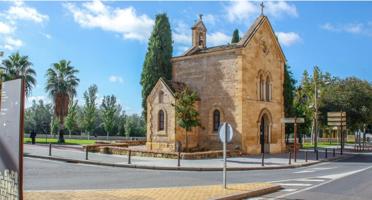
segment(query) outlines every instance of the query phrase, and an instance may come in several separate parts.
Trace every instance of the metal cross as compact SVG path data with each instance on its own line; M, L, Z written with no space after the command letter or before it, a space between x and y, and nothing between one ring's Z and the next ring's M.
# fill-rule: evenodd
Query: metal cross
M199 14L199 19L202 20L202 18L203 14Z
M262 1L261 5L260 3L261 9L261 15L263 15L263 11L265 6L264 7L264 2Z

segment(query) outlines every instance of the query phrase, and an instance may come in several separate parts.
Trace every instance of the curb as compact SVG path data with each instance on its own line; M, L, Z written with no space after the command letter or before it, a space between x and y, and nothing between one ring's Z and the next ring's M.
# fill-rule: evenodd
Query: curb
M71 159L59 157L48 156L44 156L28 154L24 154L24 157L27 157L43 159L61 161L71 163L78 163L94 165L103 166L113 167L130 168L142 169L157 170L167 170L190 171L222 171L222 167L185 167L155 166L151 166L131 164L120 164L100 162L96 161L82 160ZM322 162L326 162L339 160L348 158L351 156L340 156L342 157L337 157L320 160L301 164L296 164L281 166L275 166L253 167L237 167L227 168L227 171L238 171L259 170L266 170L283 169L287 169L303 167L314 165Z
M267 187L262 189L259 189L251 191L238 193L224 196L215 198L212 200L240 200L242 199L255 197L264 195L275 192L282 189L282 187L278 185L274 185L274 186Z

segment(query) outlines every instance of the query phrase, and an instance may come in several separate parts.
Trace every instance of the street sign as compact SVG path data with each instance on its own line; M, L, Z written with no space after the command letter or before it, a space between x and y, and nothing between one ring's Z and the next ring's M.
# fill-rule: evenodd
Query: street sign
M227 178L226 171L227 166L226 161L227 160L226 155L227 147L227 143L232 141L233 136L233 130L232 126L228 123L224 122L220 127L218 133L219 133L219 137L221 141L223 144L223 182L223 186L226 190L226 180Z
M282 121L282 123L304 123L305 122L304 118L284 118L280 121Z
M344 122L341 124L341 122L328 122L328 126L341 126L342 125L344 128L346 126L346 122Z
M220 126L218 133L219 133L219 137L221 142L224 143L225 141L228 143L231 142L231 141L233 137L233 129L231 125L227 123L223 123L222 126ZM225 139L225 134L226 136L226 140Z
M328 112L327 115L329 117L337 117L346 116L346 112Z
M328 122L346 122L346 116L344 117L340 118L342 117L328 117L328 120L327 118Z

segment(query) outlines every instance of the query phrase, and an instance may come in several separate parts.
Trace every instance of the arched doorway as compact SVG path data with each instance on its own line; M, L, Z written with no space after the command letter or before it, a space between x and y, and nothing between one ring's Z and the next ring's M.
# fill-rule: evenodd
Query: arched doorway
M260 139L261 149L261 153L269 153L270 151L270 133L271 135L270 126L270 120L267 114L266 113L262 115L260 122Z

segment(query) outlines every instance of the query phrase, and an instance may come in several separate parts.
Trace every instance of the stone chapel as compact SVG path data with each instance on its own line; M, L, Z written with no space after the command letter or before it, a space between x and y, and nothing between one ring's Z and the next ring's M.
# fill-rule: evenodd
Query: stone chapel
M185 131L177 125L174 106L175 100L175 93L187 87L197 92L199 99L196 106L199 113L202 126L194 129L188 133L189 149L194 151L215 150L222 150L222 144L219 140L218 131L220 125L224 122L228 122L233 126L235 134L232 141L228 146L229 149L240 150L245 153L251 154L268 153L277 153L285 151L284 126L280 121L284 116L284 101L283 92L285 56L283 52L269 20L265 15L261 14L254 22L238 43L211 47L207 47L207 29L202 20L201 16L192 28L192 47L182 55L172 58L172 80L159 79L147 99L147 141L146 146L148 150L170 152L176 152L176 143L180 142L183 148L185 144Z

